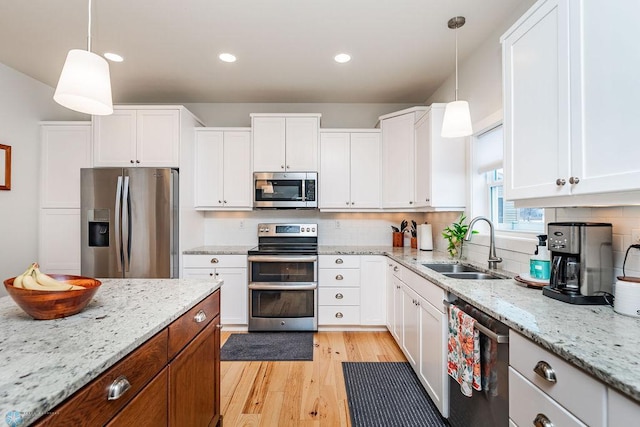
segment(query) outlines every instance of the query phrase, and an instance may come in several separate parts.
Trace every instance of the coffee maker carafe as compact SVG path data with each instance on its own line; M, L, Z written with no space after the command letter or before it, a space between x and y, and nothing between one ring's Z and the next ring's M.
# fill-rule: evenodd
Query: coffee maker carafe
M548 245L551 255L551 268L550 285L543 287L543 295L569 303L578 304L602 305L611 303L613 288L612 224L606 223L561 222L548 224Z

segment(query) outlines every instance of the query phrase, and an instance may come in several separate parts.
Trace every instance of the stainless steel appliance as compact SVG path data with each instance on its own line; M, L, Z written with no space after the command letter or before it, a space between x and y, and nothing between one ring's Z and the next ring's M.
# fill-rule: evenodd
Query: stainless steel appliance
M274 173L256 172L254 175L254 208L288 209L317 208L318 204L317 199L317 172L295 173Z
M317 224L258 224L259 245L248 252L249 274L249 318L248 331L317 331L317 291L318 285Z
M97 168L93 169L81 169L81 271L84 276L106 278L178 278L178 171L166 168Z
M612 225L608 223L558 222L548 224L548 246L551 253L551 268L550 285L543 287L543 294L549 297L573 304L603 305L612 303L613 283Z
M509 395L508 370L509 364L508 327L462 299L458 299L451 303L445 301L445 304L454 304L461 310L475 319L475 328L480 332L480 357L481 363L482 391L473 390L470 398L461 393L461 386L449 375L449 416L448 420L451 427L509 427Z

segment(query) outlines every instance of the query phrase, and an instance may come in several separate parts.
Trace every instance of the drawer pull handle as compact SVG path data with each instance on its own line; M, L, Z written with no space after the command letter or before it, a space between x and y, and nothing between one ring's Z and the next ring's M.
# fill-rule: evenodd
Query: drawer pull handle
M337 274L339 275L336 275L335 279L338 280L343 280L343 276L341 274Z
M557 381L555 372L551 366L547 362L543 361L539 361L533 370L535 373L545 380L552 383L556 383Z
M335 315L336 318L343 318L343 314L341 312L337 312Z
M397 266L394 266L394 267L393 271L396 272L399 270Z
M216 258L212 258L210 262L213 264L219 263L219 260Z
M116 400L118 399L131 388L131 385L125 376L120 376L114 380L111 384L108 389L108 400Z
M552 423L546 415L539 413L535 418L533 423L535 427L554 427L553 423Z
M200 323L204 322L207 318L206 314L203 310L199 310L195 316L194 315L194 320L196 323Z
M343 294L339 293L338 292L335 296L336 299L343 299Z
M336 265L337 264L343 264L344 261L342 260L344 259L338 258L335 260Z

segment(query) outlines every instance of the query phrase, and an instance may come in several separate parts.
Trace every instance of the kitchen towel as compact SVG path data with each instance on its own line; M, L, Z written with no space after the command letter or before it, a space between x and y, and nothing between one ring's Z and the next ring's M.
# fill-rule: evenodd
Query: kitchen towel
M466 396L471 397L473 389L481 391L481 381L480 374L481 370L480 357L480 346L479 333L475 328L475 319L464 312L454 305L450 305L449 310L448 362L447 365L447 373L460 384L462 394Z
M419 224L417 228L418 248L424 251L432 251L433 249L432 224Z

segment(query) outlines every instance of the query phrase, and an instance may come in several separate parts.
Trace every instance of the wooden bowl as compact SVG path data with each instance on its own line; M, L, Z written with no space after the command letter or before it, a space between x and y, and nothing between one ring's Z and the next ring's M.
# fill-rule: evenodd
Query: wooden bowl
M58 280L85 287L85 289L64 291L45 291L16 288L13 285L14 278L4 280L4 284L8 293L18 306L33 318L39 320L48 320L70 316L78 313L84 309L91 300L101 284L101 282L92 278L72 275L50 274L50 276Z

